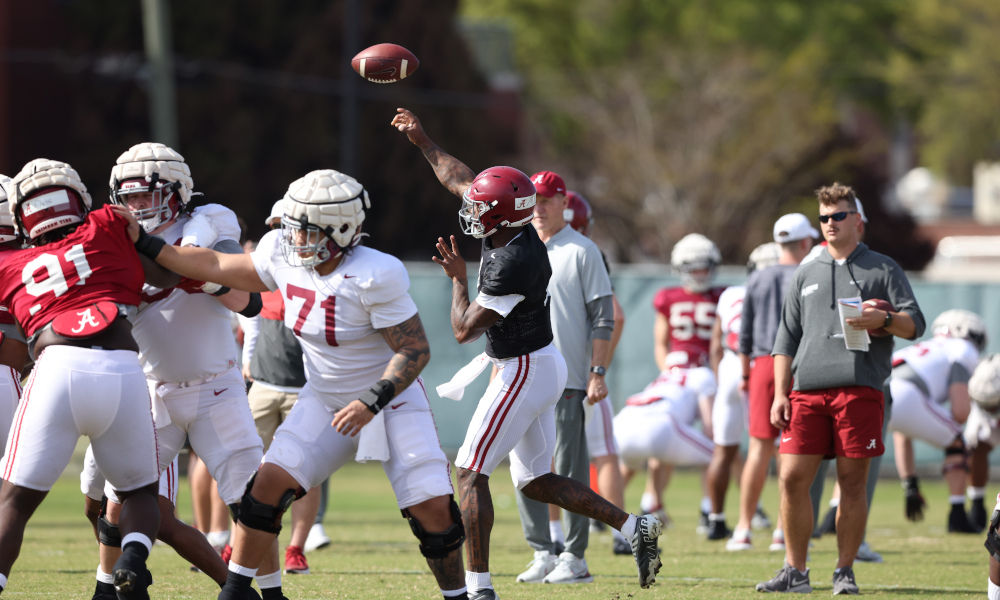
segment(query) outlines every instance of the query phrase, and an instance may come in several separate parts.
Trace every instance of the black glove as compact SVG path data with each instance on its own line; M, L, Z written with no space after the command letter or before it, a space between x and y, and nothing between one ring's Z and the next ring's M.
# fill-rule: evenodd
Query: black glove
M928 505L919 490L918 480L916 476L911 476L906 478L903 485L905 501L905 510L906 518L911 521L919 521L923 519L923 509Z

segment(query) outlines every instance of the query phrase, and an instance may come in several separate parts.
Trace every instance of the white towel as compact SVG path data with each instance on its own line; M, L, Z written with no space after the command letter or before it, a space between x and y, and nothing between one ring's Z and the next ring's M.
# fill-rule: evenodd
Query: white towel
M383 462L389 460L390 455L385 425L385 413L381 411L368 423L361 429L355 460L361 464L371 460Z
M464 389L482 373L491 362L490 358L484 352L477 356L469 363L459 370L449 382L436 387L437 393L444 398L448 398L458 401L462 400L464 393Z

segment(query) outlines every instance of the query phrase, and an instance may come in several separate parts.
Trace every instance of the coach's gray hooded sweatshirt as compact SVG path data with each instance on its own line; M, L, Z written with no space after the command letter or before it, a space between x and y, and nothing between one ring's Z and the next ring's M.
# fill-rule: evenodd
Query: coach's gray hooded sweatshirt
M881 390L891 370L892 336L872 338L868 352L846 350L837 303L837 299L859 296L864 300L885 299L898 311L911 315L916 327L915 339L923 335L926 323L905 274L895 261L884 255L872 251L861 242L844 264L837 264L826 248L813 260L800 266L793 275L782 308L782 316L772 353L792 356L793 390L801 391L860 385Z

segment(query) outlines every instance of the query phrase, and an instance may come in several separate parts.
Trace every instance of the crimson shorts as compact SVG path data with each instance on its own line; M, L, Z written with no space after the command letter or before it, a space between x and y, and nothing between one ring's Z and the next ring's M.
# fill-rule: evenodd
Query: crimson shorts
M804 391L792 391L789 396L791 403L791 419L788 427L782 432L779 450L782 454L823 455L827 458L841 457L852 458L872 458L883 454L882 426L884 415L884 401L882 391L866 386L850 386L846 387Z
M770 414L774 398L775 387L774 380L774 358L768 354L753 358L748 384L749 420L749 436L760 439L772 440L779 436L780 431L771 425Z

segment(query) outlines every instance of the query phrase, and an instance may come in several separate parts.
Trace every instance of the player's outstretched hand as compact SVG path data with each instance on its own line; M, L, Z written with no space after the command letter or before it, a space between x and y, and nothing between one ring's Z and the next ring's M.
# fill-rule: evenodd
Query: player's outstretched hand
M453 234L450 238L450 247L443 238L438 238L436 247L441 257L432 257L432 260L442 266L446 275L450 278L454 279L458 278L464 282L467 278L467 273L466 264L458 250L456 237Z
M415 145L419 146L430 141L424 130L418 118L410 111L404 108L397 108L397 113L390 124L395 127L401 132L405 133L410 141Z
M110 208L127 220L127 232L132 242L134 243L138 240L140 232L140 226L138 222L132 214L128 207L120 205L112 204Z
M360 432L362 427L367 424L373 419L374 415L362 401L358 400L354 400L348 405L336 413L331 424L341 434L354 437Z

